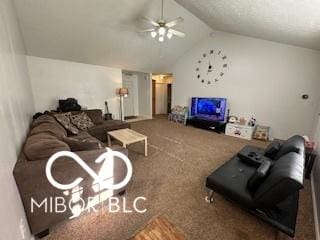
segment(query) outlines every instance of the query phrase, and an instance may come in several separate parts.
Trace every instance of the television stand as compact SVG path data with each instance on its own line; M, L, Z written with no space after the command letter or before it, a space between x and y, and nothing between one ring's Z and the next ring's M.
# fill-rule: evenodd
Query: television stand
M186 125L192 125L192 126L208 130L211 130L215 132L220 134L220 133L225 131L226 123L224 122L213 121L201 119L199 118L190 118L186 120Z

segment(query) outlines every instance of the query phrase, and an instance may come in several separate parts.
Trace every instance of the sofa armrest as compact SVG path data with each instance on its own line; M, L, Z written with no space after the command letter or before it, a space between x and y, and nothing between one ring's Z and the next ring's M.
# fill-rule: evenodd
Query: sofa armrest
M269 170L271 166L272 165L270 161L266 160L264 160L261 164L256 170L254 174L252 175L248 181L247 186L247 187L251 192L255 192L257 189L261 184L266 177Z

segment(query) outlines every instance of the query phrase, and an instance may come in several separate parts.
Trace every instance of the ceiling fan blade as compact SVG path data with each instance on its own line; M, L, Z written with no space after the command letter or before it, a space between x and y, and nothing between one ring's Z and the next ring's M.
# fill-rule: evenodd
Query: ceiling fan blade
M164 25L169 28L170 28L176 25L180 22L184 21L185 20L181 17L179 17L175 19L174 20L169 22Z
M172 29L169 29L168 32L170 32L174 35L178 36L179 37L185 37L185 33Z
M154 26L159 27L160 26L159 23L152 19L146 16L142 18L144 19L143 20L147 21L149 23Z
M151 29L146 29L138 31L141 33L148 32L156 31L157 30L153 28Z

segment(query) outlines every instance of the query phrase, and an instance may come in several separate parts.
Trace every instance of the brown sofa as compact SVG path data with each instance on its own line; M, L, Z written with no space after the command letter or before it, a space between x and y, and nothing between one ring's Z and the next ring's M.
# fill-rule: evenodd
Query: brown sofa
M107 138L106 131L110 131L120 129L126 128L130 128L130 124L120 120L103 120L102 113L102 111L98 109L94 109L92 110L75 111L71 113L73 114L77 114L81 112L85 112L92 120L95 125L94 127L88 129L88 133L103 142L107 142Z
M64 128L50 115L44 115L33 121L23 149L20 154L13 172L26 213L29 225L32 233L40 237L49 233L49 228L56 224L78 214L77 209L82 205L78 198L80 197L85 200L87 207L89 202L93 205L103 201L108 197L124 193L125 188L112 191L108 190L104 190L100 191L92 178L74 160L63 157L58 159L54 164L52 168L52 176L59 182L63 184L68 184L80 177L84 179L77 187L68 191L64 191L56 188L50 184L46 176L45 169L48 158L54 153L58 151L72 151L72 148L66 143L66 139L73 140ZM127 123L117 120L103 120L101 110L89 110L85 111L94 123L93 127L79 134L78 138L85 141L85 150L79 151L73 151L84 161L98 174L102 164L95 163L96 158L105 152L106 132L117 129L130 127ZM112 169L108 169L108 174L105 179L117 183L123 180L128 170L123 162L114 158ZM72 212L68 206L66 211L58 213L51 210L51 199L55 200L58 197L63 197L66 206L71 202ZM127 149L115 145L112 149L128 154ZM48 200L39 207L33 204L33 213L31 207L32 198L39 205L46 199ZM45 206L47 203L47 212L45 212ZM86 201L90 196L90 201Z

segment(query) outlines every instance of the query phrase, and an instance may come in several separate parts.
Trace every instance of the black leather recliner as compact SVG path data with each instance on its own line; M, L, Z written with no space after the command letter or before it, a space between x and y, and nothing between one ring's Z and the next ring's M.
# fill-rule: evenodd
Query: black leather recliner
M212 173L206 180L206 186L211 190L208 199L209 202L213 202L213 192L217 192L230 200L239 204L243 207L290 236L294 236L298 206L299 190L303 188L303 178L305 154L304 145L305 147L304 139L300 136L296 135L287 140L282 143L276 142L271 143L266 149L263 149L252 146L247 146L227 162Z

